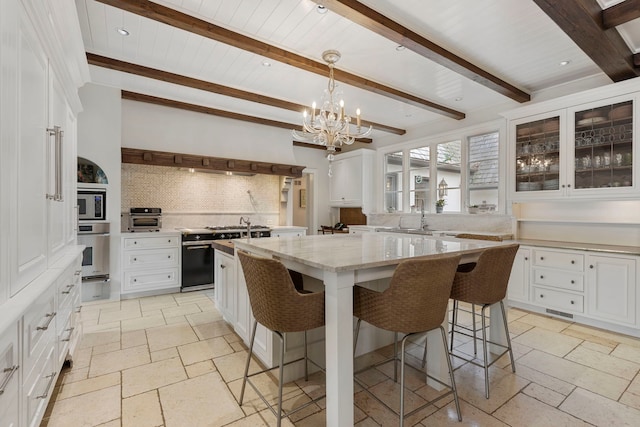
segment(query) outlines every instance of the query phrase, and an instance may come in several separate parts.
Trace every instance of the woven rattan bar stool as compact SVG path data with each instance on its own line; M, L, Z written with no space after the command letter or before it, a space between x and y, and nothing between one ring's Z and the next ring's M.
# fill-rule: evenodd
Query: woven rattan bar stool
M354 286L354 315L358 318L354 340L354 352L357 342L359 329L362 320L381 329L394 332L394 354L393 358L368 367L358 373L394 359L394 371L398 361L397 342L397 334L402 333L400 356L400 407L399 412L400 426L403 425L404 418L448 395L453 393L459 420L462 421L456 386L450 358L447 350L446 333L442 325L446 315L449 297L455 272L460 260L460 256L449 256L436 259L418 259L403 261L397 266L388 288L382 292L378 292L358 286ZM438 328L440 329L450 375L450 384L443 383L439 379L426 375L442 385L451 388L448 392L406 414L404 408L405 347L408 339L421 335ZM394 413L396 412L379 399L355 378L356 382L362 386L369 394Z
M455 236L456 238L469 239L493 241L503 241L502 237L494 235L487 235L468 233L460 233ZM462 311L473 313L472 318L472 329L460 325L458 326L469 331L473 331L474 337L473 343L474 349L474 356L477 356L477 343L475 339L477 332L481 330L476 326L476 317L475 315L476 311L475 304L471 304L471 310L464 310ZM472 270L475 266L475 262L473 263L467 263L459 265L458 270L460 272L467 272ZM458 310L462 310L457 303L454 302L453 313L454 318L458 319ZM453 339L450 342L450 350L453 350Z
M509 353L512 370L515 374L515 365L508 327L507 319L503 301L505 297L514 259L519 247L518 243L486 249L482 252L474 266L470 271L460 271L456 273L451 293L454 305L451 328L451 355L484 368L485 380L485 397L489 399L489 367L505 353ZM475 350L476 332L474 327L473 336L463 331L457 321L457 309L460 301L480 306L483 358L480 364L475 353L473 359L463 356L453 350L454 335L456 332L473 338ZM496 302L500 304L507 344L506 346L487 340L486 334L487 324L486 309ZM487 343L504 348L502 352L489 361ZM476 311L472 310L475 325Z
M308 361L322 370L320 366L307 357L307 331L313 329L324 326L324 292L310 293L300 293L295 289L291 274L283 264L277 260L257 257L242 251L237 251L242 266L254 319L251 336L249 352L247 358L239 401L242 406L246 383L249 383L261 399L274 414L277 419L277 426L281 426L281 419L287 417L324 397L320 396L285 413L282 408L283 374L285 366L304 360L305 366L305 380L308 380ZM257 322L274 332L280 339L280 360L278 366L249 374L249 369L257 326ZM277 368L279 369L277 412L255 385L251 378ZM295 360L285 363L285 344L284 335L291 332L304 332L304 356Z

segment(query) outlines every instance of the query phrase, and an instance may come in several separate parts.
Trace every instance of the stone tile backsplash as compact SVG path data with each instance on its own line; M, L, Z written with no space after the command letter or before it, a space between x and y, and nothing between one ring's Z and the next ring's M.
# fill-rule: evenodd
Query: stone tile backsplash
M128 212L130 207L161 207L163 212L163 228L188 227L201 227L207 225L233 225L237 223L240 215L250 216L253 224L278 225L280 202L280 177L269 175L242 176L200 172L191 173L187 170L169 167L129 164L122 164L122 212Z

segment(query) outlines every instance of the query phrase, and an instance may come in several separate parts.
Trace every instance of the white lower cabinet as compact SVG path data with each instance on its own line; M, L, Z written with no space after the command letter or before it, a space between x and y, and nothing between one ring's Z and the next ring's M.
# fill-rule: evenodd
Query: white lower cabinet
M515 258L508 286L508 297L510 300L529 301L529 287L530 261L530 250L525 248L519 248Z
M0 421L2 426L13 427L17 427L19 420L19 376L20 362L18 332L19 334L19 321L0 334Z
M215 296L217 308L221 313L226 321L233 324L235 321L235 315L234 311L236 292L236 267L234 257L219 250L215 250L214 274L215 288Z
M636 307L635 303L637 292L637 260L626 257L621 257L613 255L603 256L590 254L587 258L587 281L588 287L587 292L589 296L587 310L589 315L599 319L631 325L636 324Z
M177 289L180 285L180 239L178 235L171 234L158 236L133 237L127 236L122 238L122 294L133 294L142 292L166 289Z
M533 247L521 247L515 259L509 283L508 298L512 306L526 308L596 326L639 336L640 318L636 315L638 295L639 256L625 255L553 248Z

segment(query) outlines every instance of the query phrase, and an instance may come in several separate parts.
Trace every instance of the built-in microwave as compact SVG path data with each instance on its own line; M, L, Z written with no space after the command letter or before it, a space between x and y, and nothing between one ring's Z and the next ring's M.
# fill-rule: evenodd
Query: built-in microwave
M106 220L106 190L102 189L79 189L77 193L78 217L79 220L92 220L90 221Z

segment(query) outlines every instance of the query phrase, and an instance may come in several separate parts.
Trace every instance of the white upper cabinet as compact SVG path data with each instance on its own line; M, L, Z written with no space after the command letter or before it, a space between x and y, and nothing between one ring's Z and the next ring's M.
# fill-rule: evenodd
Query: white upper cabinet
M337 155L332 165L332 175L330 178L330 206L339 207L361 207L364 213L371 212L373 205L373 181L374 151L365 149L359 149L343 154Z
M640 85L630 82L608 86L606 90L596 90L516 110L505 115L509 120L509 187L510 199L514 201L539 200L559 198L626 198L638 196L637 134L638 104Z

